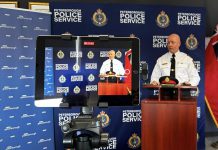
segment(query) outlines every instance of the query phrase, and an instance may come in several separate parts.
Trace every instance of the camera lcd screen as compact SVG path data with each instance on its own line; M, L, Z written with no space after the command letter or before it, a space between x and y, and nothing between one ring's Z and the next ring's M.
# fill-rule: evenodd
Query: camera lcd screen
M37 38L36 61L36 88L35 92L36 106L49 107L58 107L61 102L66 102L70 104L70 106L98 106L102 103L106 103L110 106L121 106L137 104L139 100L139 44L139 40L136 38L123 38L115 37L111 38L91 37L73 36L67 39L60 36L40 36ZM39 105L40 101L43 105Z

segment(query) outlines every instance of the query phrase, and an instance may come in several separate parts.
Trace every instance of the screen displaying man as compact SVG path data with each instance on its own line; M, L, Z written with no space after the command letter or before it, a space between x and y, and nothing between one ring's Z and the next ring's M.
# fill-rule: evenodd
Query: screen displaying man
M199 84L200 78L197 70L195 66L191 57L184 53L179 50L181 44L180 37L178 34L172 34L168 36L167 46L168 50L169 51L160 57L159 57L153 70L151 77L151 82L149 82L153 85L160 85L159 81L160 77L165 76L169 76L178 80L180 85L189 85L196 86Z
M129 89L127 85L124 81L124 77L125 71L122 62L118 61L120 60L115 59L115 52L114 50L110 50L108 53L108 59L104 61L100 69L100 81L98 84L98 95L109 95L113 96L122 95L128 95Z
M122 62L121 62L117 59L115 59L115 52L114 50L110 50L108 53L108 57L110 58L103 62L103 63L100 69L100 77L104 77L110 75L124 75L125 73L125 72Z

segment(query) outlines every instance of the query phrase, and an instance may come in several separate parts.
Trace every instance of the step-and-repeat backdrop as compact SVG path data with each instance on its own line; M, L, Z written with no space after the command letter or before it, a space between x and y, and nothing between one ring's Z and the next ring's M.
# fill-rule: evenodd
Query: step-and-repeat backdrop
M102 4L62 3L51 3L50 7L52 14L52 34L62 34L66 32L69 32L74 35L110 35L127 37L133 34L140 39L140 46L141 50L140 59L148 65L148 80L141 80L141 83L149 82L151 73L158 57L167 52L166 46L167 42L166 40L168 35L175 32L181 36L181 51L186 53L192 57L200 75L201 79L199 86L200 93L197 100L198 104L197 110L198 132L198 150L204 150L204 129L205 125L204 122L205 118L204 113L204 53L205 21L204 17L205 12L204 8L184 7L151 6L144 5ZM111 136L109 147L99 149L140 149L140 123L141 117L140 106L131 107L111 107L107 109L95 108L95 115L104 117L105 130L109 132ZM55 126L56 148L60 149L63 147L62 142L62 134L60 130L60 125L78 116L79 108L78 108L68 110L62 109L55 109L54 117L55 121ZM146 93L141 87L141 99L146 98Z
M54 114L55 136L53 134L53 122L52 109L35 108L33 103L34 99L35 49L35 41L37 35L41 35L50 34L50 15L20 10L7 9L1 8L0 37L0 48L1 52L0 73L1 77L0 90L0 107L1 111L0 116L0 145L1 149L54 149L53 142L55 137L55 146L58 150L63 149L62 140L62 134L60 130L60 125L69 121L79 115L79 108L69 109L55 109ZM90 35L108 34L116 36L129 36L133 34L141 39L141 55L140 59L148 64L148 80L141 80L141 83L149 82L151 73L157 58L166 52L166 38L171 33L178 33L181 37L182 42L181 51L187 53L192 57L201 77L201 81L199 85L200 93L198 100L197 116L198 120L198 149L204 149L204 122L205 118L204 113L204 60L204 14L205 10L203 8L183 7L149 6L143 5L97 4L51 3L51 9L53 14L52 19L52 34L61 34L65 32L70 32L74 35ZM104 131L110 133L109 146L99 149L140 149L141 115L140 106L133 106L131 107L112 107L105 109L99 108L95 108L95 116L102 118L103 122ZM141 87L141 99L147 96Z
M45 35L50 34L50 21L51 15L49 14L32 12L27 10L19 9L10 9L0 8L0 81L0 150L15 150L54 150L53 111L51 108L47 109L37 108L34 105L35 73L35 44L37 35Z

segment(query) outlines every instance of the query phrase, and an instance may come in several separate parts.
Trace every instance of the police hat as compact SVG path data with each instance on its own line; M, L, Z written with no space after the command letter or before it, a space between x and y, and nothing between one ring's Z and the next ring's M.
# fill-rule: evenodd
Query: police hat
M174 84L175 85L179 83L177 79L173 77L167 76L162 76L162 78L161 76L159 80L160 84Z
M116 73L112 71L111 73L111 71L107 71L106 74L109 75L115 75Z

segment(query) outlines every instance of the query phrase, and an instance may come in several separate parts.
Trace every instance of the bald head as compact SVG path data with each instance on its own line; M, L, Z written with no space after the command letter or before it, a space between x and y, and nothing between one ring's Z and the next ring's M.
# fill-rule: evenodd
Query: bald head
M167 46L168 50L172 53L176 53L178 51L181 44L180 36L177 34L170 34L168 37Z
M113 60L115 57L115 51L114 50L110 50L108 53L108 55L109 59Z

